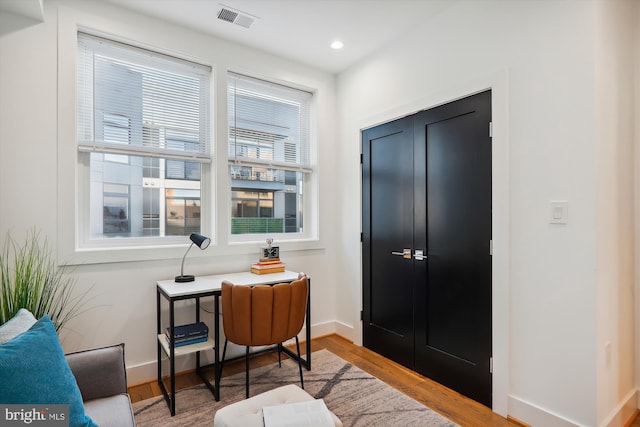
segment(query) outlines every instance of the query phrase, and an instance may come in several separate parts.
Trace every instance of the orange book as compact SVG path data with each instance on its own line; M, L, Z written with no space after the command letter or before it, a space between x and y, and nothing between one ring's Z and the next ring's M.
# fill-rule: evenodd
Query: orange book
M278 258L271 258L273 259L266 260L262 260L254 264L265 265L279 263L282 261Z
M284 268L285 264L281 262L276 262L278 263L263 264L259 263L255 263L251 265L251 268L254 269L260 270L267 269L280 268Z
M273 273L282 272L286 271L284 266L280 267L263 269L259 269L251 268L252 273L261 275L262 274L266 274Z

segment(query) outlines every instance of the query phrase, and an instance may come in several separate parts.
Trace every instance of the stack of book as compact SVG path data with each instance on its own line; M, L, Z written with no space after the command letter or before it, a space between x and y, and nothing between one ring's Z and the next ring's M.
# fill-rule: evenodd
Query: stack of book
M174 334L173 339L170 335L170 328L166 328L165 333L167 339L170 345L172 344L176 347L178 347L207 341L208 337L208 327L204 322L192 323L194 324L179 325L174 327Z
M281 272L285 272L285 264L278 258L274 258L267 260L262 260L258 262L251 265L251 272L255 274L265 274Z

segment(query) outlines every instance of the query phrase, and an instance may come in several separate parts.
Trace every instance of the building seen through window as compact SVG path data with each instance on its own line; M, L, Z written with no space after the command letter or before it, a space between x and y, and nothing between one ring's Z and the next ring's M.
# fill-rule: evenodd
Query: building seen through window
M79 211L88 217L79 223L87 225L87 229L78 230L86 241L117 237L124 238L179 236L201 231L202 204L201 185L203 169L211 161L209 134L211 68L87 34L78 33L78 105L77 132L79 163L88 165L88 171L79 177L89 182L79 200L87 206Z
M237 74L229 73L229 109L229 170L231 185L231 234L255 234L300 233L304 231L304 205L303 190L311 172L309 154L310 137L309 132L309 113L312 95L307 92Z
M147 157L91 153L91 169L94 180L98 175L97 184L102 183L102 191L92 190L90 197L92 205L102 202L103 206L101 225L98 215L92 215L92 229L96 237L137 237L187 235L201 230L200 196L201 164L197 162Z

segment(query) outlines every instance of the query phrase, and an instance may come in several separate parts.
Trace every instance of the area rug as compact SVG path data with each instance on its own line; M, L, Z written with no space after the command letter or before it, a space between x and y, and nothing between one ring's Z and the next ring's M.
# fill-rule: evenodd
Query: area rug
M327 406L343 423L345 427L398 426L444 426L448 427L457 425L423 405L326 350L320 350L312 354L312 371L303 370L305 390L314 397L324 399ZM133 405L136 423L138 427L206 426L211 427L216 410L230 404L244 399L245 394L244 372L221 379L221 400L216 402L211 392L203 385L180 390L176 394L176 415L171 417L168 407L163 397L157 397L138 402ZM250 392L252 396L283 385L292 384L300 384L298 367L295 361L288 359L283 361L281 369L275 364L250 370Z

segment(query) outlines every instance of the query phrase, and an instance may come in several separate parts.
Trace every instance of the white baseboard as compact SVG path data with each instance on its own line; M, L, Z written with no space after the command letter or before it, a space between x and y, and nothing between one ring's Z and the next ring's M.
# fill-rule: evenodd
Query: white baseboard
M146 362L141 364L130 366L132 365L127 365L126 371L127 373L127 385L129 386L136 385L147 382L157 379L156 362L154 359L152 362Z
M154 358L153 360L135 365L127 365L127 380L128 386L135 385L152 381L157 380L157 368L156 359ZM190 355L180 356L176 358L176 363L175 367L176 373L178 373L195 369L195 355L191 354ZM201 364L205 365L213 362L213 356L206 354L214 352L205 351L201 353ZM163 353L163 375L168 375L169 371L169 364Z
M513 396L509 396L509 415L514 418L533 426L558 427L577 427L581 424L579 424L535 405ZM605 420L598 425L601 427L624 427L640 405L640 390L631 390Z
M330 321L318 324L313 324L311 328L311 337L314 338L335 333L336 333L336 321ZM302 334L298 336L302 339L304 339L304 328Z
M155 356L154 359L140 364L127 366L127 381L129 386L152 381L157 379L157 366ZM328 322L312 325L311 330L311 337L313 338L336 333L350 339L353 328L345 324L333 320ZM177 373L194 369L195 363L195 355L187 355L176 359L176 364L175 368ZM212 352L203 352L201 356L203 365L213 362ZM304 329L299 336L300 340L304 341L306 337ZM228 356L234 356L233 349L229 347L228 352ZM169 372L168 365L162 369L165 374ZM165 358L164 363L167 363Z
M614 410L605 420L601 425L601 427L624 427L633 415L638 407L638 399L640 396L637 390L631 390L617 406Z
M354 336L355 332L355 328L353 326L337 321L335 321L335 333L347 339L355 342L355 338Z
M509 415L512 417L532 426L559 427L578 427L580 425L557 414L554 414L538 406L511 395L509 398Z

